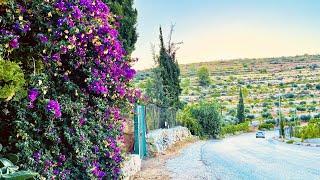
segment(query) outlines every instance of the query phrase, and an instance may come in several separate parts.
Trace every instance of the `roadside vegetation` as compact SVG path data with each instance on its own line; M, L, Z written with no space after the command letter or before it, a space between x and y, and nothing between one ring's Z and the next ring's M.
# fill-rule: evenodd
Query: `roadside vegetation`
M221 131L221 135L224 136L228 134L234 135L234 134L242 132L248 132L252 131L250 129L249 121L245 122L233 125L234 124L225 125L227 126L222 127Z
M316 138L320 138L320 121L318 118L317 120L313 120L309 122L307 126L300 127L296 127L294 136L302 139L302 142L305 139Z
M222 120L218 103L214 102L201 102L195 104L187 105L183 110L178 113L178 122L179 122L190 130L192 134L202 137L218 137L220 133L221 130Z

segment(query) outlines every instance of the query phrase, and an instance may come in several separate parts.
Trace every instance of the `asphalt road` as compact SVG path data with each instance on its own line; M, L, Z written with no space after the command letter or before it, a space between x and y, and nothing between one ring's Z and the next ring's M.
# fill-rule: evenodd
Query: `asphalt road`
M231 137L221 140L200 141L188 147L182 151L181 155L168 161L166 165L172 175L172 179L226 179L235 180L240 179L251 180L270 179L281 180L283 179L320 180L320 147L310 147L287 144L272 140L273 132L268 132L265 139L256 139L254 133L249 133Z

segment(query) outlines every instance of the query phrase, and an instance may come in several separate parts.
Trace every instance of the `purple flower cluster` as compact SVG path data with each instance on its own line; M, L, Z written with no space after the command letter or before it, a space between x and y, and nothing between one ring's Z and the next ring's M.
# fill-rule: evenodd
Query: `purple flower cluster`
M41 152L39 151L37 151L33 153L33 157L36 162L39 162L41 158Z
M97 161L94 161L92 165L93 167L92 173L99 179L103 179L103 177L107 174L101 170L100 165Z
M36 100L39 95L39 91L37 89L33 88L34 89L30 89L28 93L29 104L28 106L29 108L33 108L34 106L34 101L36 101Z
M74 69L79 71L80 66L86 73L88 68L92 69L86 81L88 91L98 95L102 95L107 98L113 96L114 92L119 94L122 97L128 96L126 97L134 96L125 84L133 78L136 72L130 66L129 61L124 61L125 52L118 38L118 33L115 26L110 22L114 21L113 16L110 16L110 11L108 6L100 0L80 0L79 4L70 2L66 0L60 0L55 2L54 6L61 17L57 18L55 24L57 25L56 29L52 29L55 39L60 39L64 41L63 45L57 43L53 49L57 49L57 51L50 51L50 54L42 54L46 61L49 59L56 62L61 60L61 63L71 63L68 61L64 62L60 55L68 53L75 57ZM92 60L88 59L87 52L91 52L97 55ZM91 23L91 27L86 25ZM88 28L81 28L84 26ZM44 42L46 40L40 40Z
M60 118L62 114L60 109L60 105L59 105L58 101L52 100L50 100L46 107L49 112L53 112L55 117L58 118Z
M0 42L3 44L8 44L10 49L18 49L20 45L19 41L20 37L24 36L25 35L30 31L31 31L30 25L31 25L30 21L24 19L23 14L27 12L26 11L25 8L19 5L18 4L18 9L16 10L19 14L20 13L16 20L14 20L13 24L8 27L3 27L4 23L2 22L0 29ZM9 26L9 22L4 24L8 24Z
M109 151L106 155L108 157L113 159L116 163L120 163L122 161L121 150L119 146L117 144L116 140L111 137L108 137L107 139Z
M28 22L23 23L25 22L17 22L13 25L13 29L18 32L25 33L26 33L31 30L30 25L30 23Z
M48 42L48 37L41 33L40 32L37 36L40 41L40 42L44 44Z
M79 121L79 123L80 127L84 125L85 125L86 121L84 118L80 118Z
M120 142L123 138L123 132L125 120L121 110L125 107L131 107L142 94L139 90L132 89L130 83L137 72L131 67L131 60L125 58L126 54L118 37L118 30L119 24L116 20L114 15L110 13L109 7L101 0L79 0L75 1L63 0L56 0L52 1L44 1L36 10L40 17L29 19L38 15L32 11L36 4L32 1L22 6L18 5L12 12L18 12L22 16L16 16L11 25L0 29L0 42L5 44L8 51L19 51L21 45L26 45L33 48L32 53L42 57L45 69L49 79L57 80L56 84L72 84L77 91L70 90L63 92L52 90L59 99L63 99L65 95L70 95L72 100L76 99L74 105L81 107L81 112L66 101L60 103L67 103L60 106L59 101L50 99L48 103L40 104L46 101L36 100L39 96L41 87L30 89L28 93L29 107L33 109L36 102L38 107L43 106L48 113L55 118L62 118L61 107L69 107L64 112L64 118L60 120L68 123L54 122L52 128L43 128L43 122L36 122L36 127L41 135L55 143L55 148L66 154L55 154L52 149L41 150L33 153L33 158L37 163L39 171L45 176L62 179L70 174L70 164L74 163L83 169L84 174L89 172L89 176L94 176L98 179L117 179L121 174L120 164L123 159L121 152L121 146ZM60 134L68 135L67 141L77 144L75 148L82 148L79 154L72 154L74 149L70 153L70 148L64 145L67 139ZM45 99L53 96L50 91L40 95ZM34 112L42 113L43 107ZM47 87L51 89L61 87ZM82 157L76 158L81 153ZM46 157L54 157L49 159ZM43 163L42 159L46 159ZM77 177L72 175L69 177Z
M11 48L15 48L14 49L19 47L19 45L18 38L13 38L13 39L9 41L9 45Z
M63 164L66 160L66 156L62 154L60 155L59 156L57 165L59 166L63 165Z

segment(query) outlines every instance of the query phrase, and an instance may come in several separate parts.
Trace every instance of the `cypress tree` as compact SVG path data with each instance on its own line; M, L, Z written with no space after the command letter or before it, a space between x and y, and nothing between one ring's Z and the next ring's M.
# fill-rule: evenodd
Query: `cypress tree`
M174 48L174 44L169 43L169 47L166 48L164 44L163 36L161 26L160 29L160 53L158 59L158 65L160 76L161 81L163 85L164 97L165 95L163 103L164 107L170 107L179 108L180 103L179 99L179 95L180 95L182 90L180 87L180 81L179 77L180 75L180 71L178 63L175 56L176 52Z
M170 126L175 125L176 113L175 113L180 106L179 96L182 90L180 87L180 81L179 77L180 75L180 71L178 63L175 56L176 52L175 44L169 41L168 47L166 47L163 39L162 30L160 26L160 33L159 37L160 41L160 49L159 56L155 57L157 66L154 70L155 76L156 77L155 82L155 87L160 88L156 90L158 95L155 99L156 104L160 107L160 115L159 113L160 125L162 127L166 127L164 122L168 122ZM170 38L171 40L172 28L171 30Z
M245 110L243 96L241 87L240 86L239 98L239 102L237 108L237 117L239 121L239 123L241 123L245 121Z

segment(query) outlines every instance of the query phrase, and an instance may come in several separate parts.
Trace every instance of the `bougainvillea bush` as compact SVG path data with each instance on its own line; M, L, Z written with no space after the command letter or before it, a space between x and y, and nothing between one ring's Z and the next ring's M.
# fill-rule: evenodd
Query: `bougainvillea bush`
M123 159L121 151L121 144L123 140L123 131L126 119L124 115L132 109L134 103L140 96L140 91L131 88L130 83L136 72L131 67L131 60L125 57L126 53L118 39L118 29L120 25L105 3L100 0L19 0L17 1L7 1L6 5L1 5L0 44L1 55L5 59L19 63L26 75L27 86L27 96L19 101L14 101L6 104L9 110L2 118L10 119L12 129L7 135L8 152L19 152L23 169L30 169L40 173L42 177L50 178L69 179L118 179L121 175L120 165Z

